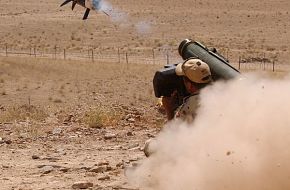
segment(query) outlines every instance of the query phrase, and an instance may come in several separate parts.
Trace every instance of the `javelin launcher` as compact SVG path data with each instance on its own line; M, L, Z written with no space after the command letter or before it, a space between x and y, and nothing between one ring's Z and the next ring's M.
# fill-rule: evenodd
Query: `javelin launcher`
M227 60L220 54L214 49L210 50L205 46L198 42L188 39L184 39L180 44L178 49L179 53L184 60L191 58L197 58L203 61L209 65L212 75L214 81L221 79L225 80L229 80L234 78L240 75L239 71L229 64L228 60ZM183 97L187 95L181 76L177 76L175 73L175 68L177 64L172 65L166 65L165 68L158 71L155 74L153 81L154 92L156 97L160 97L165 96L169 97L175 90Z

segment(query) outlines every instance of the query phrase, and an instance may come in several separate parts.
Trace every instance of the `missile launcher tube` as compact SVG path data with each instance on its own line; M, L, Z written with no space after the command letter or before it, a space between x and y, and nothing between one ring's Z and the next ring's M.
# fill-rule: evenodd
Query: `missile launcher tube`
M189 39L184 39L180 44L178 50L181 57L185 60L194 57L201 59L203 61L208 64L211 70L214 80L221 79L227 80L232 79L240 75L239 71L229 64L227 60L222 56L216 52L210 50L199 42L193 41Z

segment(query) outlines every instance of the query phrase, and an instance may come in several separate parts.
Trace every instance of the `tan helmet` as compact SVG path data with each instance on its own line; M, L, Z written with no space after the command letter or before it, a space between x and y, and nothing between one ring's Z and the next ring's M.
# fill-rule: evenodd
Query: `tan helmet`
M191 58L182 63L178 64L175 70L176 74L179 76L185 76L193 82L198 83L208 83L212 81L210 68L209 67L207 64L199 59L195 58Z

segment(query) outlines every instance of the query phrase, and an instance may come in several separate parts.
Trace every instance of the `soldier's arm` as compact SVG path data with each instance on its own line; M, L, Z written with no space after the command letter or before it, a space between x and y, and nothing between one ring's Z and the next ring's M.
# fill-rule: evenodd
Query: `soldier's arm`
M176 109L178 105L177 92L175 92L169 97L162 97L162 104L165 110L167 117L168 120L172 120L174 117L175 113L175 109Z

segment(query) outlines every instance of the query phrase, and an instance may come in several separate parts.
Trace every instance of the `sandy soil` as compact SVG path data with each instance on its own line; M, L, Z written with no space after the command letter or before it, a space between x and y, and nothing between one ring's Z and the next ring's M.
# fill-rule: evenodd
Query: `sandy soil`
M137 189L128 184L125 175L126 168L135 165L137 161L145 158L141 150L145 141L158 133L165 120L164 115L159 112L152 88L152 78L155 71L162 65L124 64L97 63L74 61L64 61L47 59L0 57L0 173L1 189L72 189L74 182L85 181L93 183L92 189ZM84 9L78 6L72 12L70 6L58 7L63 1L19 1L0 0L0 51L4 51L5 43L11 48L33 48L50 49L56 46L73 50L82 50L91 47L102 50L131 49L147 49L169 47L175 49L184 38L191 38L216 47L227 54L230 60L237 60L239 55L262 54L280 63L289 64L290 50L289 0L273 0L263 1L257 0L233 1L221 0L217 1L203 0L158 1L152 0L147 1L117 0L108 1L112 6L111 18L102 13L91 12L88 20L82 21Z
M144 158L142 150L144 142L155 135L160 129L164 121L164 116L158 111L152 89L151 79L155 71L159 66L155 65L97 64L77 62L52 61L48 59L12 58L0 58L1 82L0 120L1 184L1 189L71 189L74 183L80 181L86 181L94 183L94 189L116 189L129 188L124 173L124 169L131 166L137 161Z

